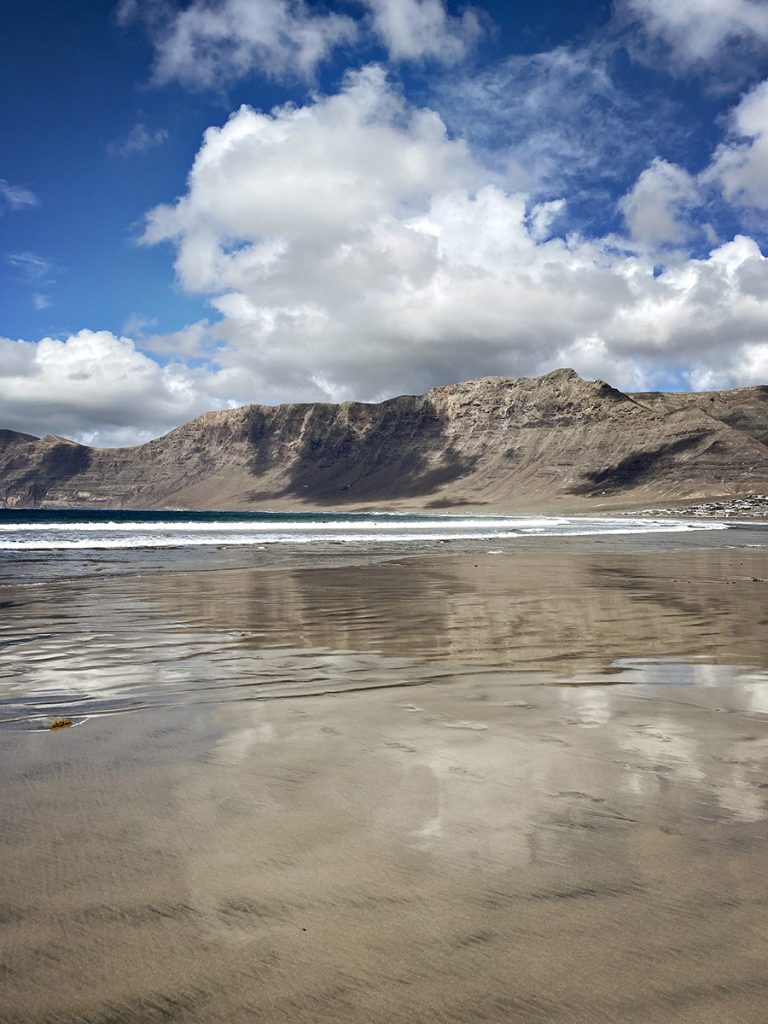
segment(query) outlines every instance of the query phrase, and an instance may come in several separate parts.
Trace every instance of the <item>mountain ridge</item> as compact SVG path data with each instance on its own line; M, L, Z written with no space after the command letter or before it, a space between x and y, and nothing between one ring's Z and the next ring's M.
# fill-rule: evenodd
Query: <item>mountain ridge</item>
M0 507L196 508L230 509L372 507L428 509L543 510L582 511L594 508L629 507L639 501L682 501L768 491L768 386L706 393L624 393L601 380L587 381L568 368L533 378L490 377L432 388L423 395L398 396L379 403L293 403L277 406L250 405L207 412L153 440L131 448L93 448L50 434L43 438L0 429Z

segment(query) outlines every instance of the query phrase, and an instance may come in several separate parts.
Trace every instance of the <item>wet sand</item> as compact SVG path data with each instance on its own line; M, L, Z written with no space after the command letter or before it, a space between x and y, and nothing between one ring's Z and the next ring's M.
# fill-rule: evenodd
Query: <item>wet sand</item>
M764 1024L768 999L768 627L768 551L763 547L723 547L707 538L697 547L648 551L552 548L331 566L171 573L1 588L0 659L0 1022L51 1022L375 1022L603 1022L655 1024ZM52 732L44 725L57 715L71 715L74 727Z

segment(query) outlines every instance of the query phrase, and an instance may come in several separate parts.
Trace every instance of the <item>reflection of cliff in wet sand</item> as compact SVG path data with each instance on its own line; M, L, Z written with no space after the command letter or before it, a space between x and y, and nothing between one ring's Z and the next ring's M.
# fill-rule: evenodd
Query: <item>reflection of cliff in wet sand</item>
M768 636L754 629L756 611L768 598L764 552L705 548L683 552L621 554L514 552L501 556L468 555L371 566L255 573L246 571L202 574L193 591L182 574L149 584L157 610L163 617L176 615L201 632L242 631L237 643L238 658L245 642L255 654L263 644L342 652L373 652L391 658L412 658L449 664L454 671L468 666L488 670L543 671L567 678L582 672L603 672L617 658L702 655L715 662L750 665L768 663Z
M56 437L37 438L0 430L0 502L7 504L118 508L331 508L399 503L410 508L511 510L578 509L768 492L768 387L699 395L626 395L600 381L584 381L571 370L559 370L539 378L518 380L496 377L433 389L423 396L403 396L374 406L360 403L258 406L209 413L150 443L132 449L93 449Z

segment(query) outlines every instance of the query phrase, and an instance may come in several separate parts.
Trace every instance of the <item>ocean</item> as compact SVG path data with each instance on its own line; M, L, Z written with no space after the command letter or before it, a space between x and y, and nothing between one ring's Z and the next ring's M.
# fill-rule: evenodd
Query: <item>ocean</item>
M727 529L723 522L639 517L585 517L567 516L437 515L388 513L163 511L74 510L0 510L0 551L33 551L104 550L144 548L191 548L203 546L252 546L343 543L353 545L379 543L417 545L429 542L510 540L523 537L597 536L622 534L661 533Z
M464 552L501 554L523 546L558 544L597 546L630 544L643 547L664 544L697 544L697 539L724 542L738 524L709 520L638 516L457 515L374 512L285 512L46 510L0 510L0 582L37 583L88 576L247 567L255 568L315 566L411 556Z

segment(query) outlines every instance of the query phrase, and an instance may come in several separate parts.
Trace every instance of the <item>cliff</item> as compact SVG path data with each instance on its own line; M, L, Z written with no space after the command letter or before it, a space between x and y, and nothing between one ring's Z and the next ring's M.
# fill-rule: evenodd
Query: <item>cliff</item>
M538 378L517 380L495 377L435 388L422 396L403 396L380 403L294 404L272 407L255 405L205 414L157 439L133 448L95 449L52 435L41 438L0 429L0 505L26 507L185 508L313 508L390 506L433 509L573 510L768 492L768 387L706 394L625 394L600 381L584 381L573 370L558 370Z

